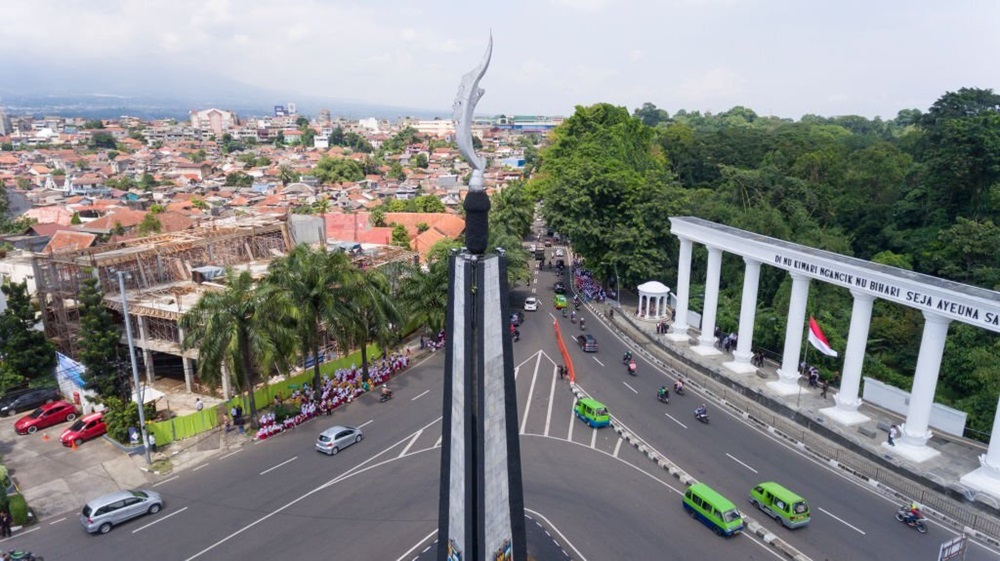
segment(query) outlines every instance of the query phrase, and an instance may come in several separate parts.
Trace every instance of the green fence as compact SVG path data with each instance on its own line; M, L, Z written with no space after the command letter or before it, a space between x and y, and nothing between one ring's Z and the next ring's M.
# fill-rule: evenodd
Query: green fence
M236 395L228 401L211 407L207 407L201 411L163 421L147 424L147 431L154 435L157 445L165 445L175 441L191 437L219 426L221 413L225 413L238 404L244 405L244 410L248 409L244 395ZM262 409L270 405L275 394L279 393L286 398L296 389L301 388L303 384L312 382L313 370L309 368L285 380L267 385L254 392L254 398L257 409ZM320 364L321 374L332 377L337 369L349 367L353 364L360 367L362 353L358 351L346 356ZM368 347L369 360L379 355L380 351L376 345L372 345Z

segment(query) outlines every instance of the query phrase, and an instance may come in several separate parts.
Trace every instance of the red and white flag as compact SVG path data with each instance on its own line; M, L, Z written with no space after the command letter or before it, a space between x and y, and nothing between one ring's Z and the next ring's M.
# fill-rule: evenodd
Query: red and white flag
M829 356L835 357L839 354L830 347L826 338L818 324L813 317L810 317L809 324L810 327L808 335L808 341L818 350L823 354Z

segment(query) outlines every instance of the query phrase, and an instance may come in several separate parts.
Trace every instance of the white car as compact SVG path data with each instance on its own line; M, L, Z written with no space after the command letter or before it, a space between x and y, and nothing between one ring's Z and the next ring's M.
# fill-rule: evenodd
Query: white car
M523 308L526 311L537 311L538 307L538 302L537 298L533 296L528 296L525 300Z
M561 249L556 249L555 252L555 257L564 257L565 254L563 250Z

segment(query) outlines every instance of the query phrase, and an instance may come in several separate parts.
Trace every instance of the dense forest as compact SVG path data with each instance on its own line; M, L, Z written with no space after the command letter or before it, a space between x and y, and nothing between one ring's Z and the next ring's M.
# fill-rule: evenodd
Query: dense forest
M619 278L626 288L654 278L670 284L676 279L677 241L670 233L669 216L694 216L788 241L993 290L1000 290L1000 231L996 225L1000 204L1000 95L981 88L944 93L928 110L904 109L893 120L807 115L798 121L762 116L741 106L719 114L679 111L672 115L648 102L633 112L607 104L581 107L552 133L527 190L542 201L546 222L572 239L575 249L601 278ZM953 321L950 327L935 400L970 413L967 435L983 439L991 428L1000 388L1000 336ZM920 311L878 300L874 310L863 374L910 390L924 321ZM791 282L785 271L762 267L754 345L780 356ZM845 349L853 299L847 290L815 281L810 288L807 313L817 318L834 348ZM740 257L725 253L717 324L725 331L737 331L744 265ZM696 244L692 269L691 310L701 310L707 252ZM816 355L809 356L828 376L841 369L841 359Z

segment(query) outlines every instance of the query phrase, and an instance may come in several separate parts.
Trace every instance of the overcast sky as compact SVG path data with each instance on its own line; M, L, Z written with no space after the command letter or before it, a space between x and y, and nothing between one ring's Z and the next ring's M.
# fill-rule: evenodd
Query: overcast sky
M449 110L462 74L479 63L491 28L495 43L491 67L481 85L488 91L478 107L478 113L571 114L575 105L607 102L633 109L648 101L672 113L682 109L719 112L740 104L761 113L797 118L806 113L894 117L899 108L927 109L941 94L963 87L1000 88L1000 32L1000 1L881 0L819 2L804 0L3 0L0 4L0 56L69 64L103 74L124 58L147 60L152 73L158 64L184 65L259 86L318 96L406 107Z

